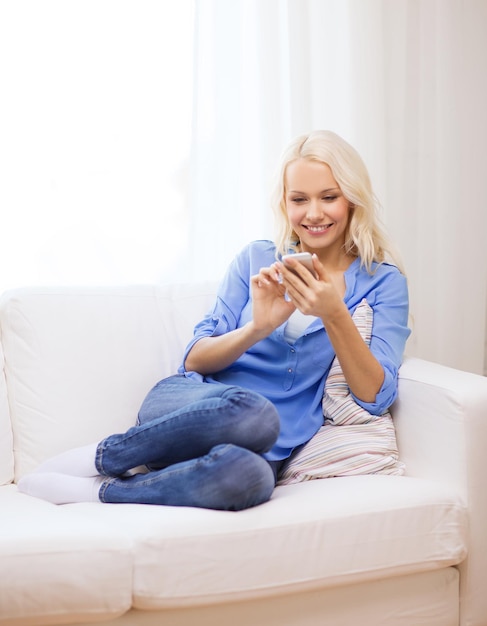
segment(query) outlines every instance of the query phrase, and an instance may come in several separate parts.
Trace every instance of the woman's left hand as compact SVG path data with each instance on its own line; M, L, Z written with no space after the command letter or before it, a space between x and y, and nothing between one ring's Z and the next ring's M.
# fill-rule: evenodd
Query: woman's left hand
M339 360L349 388L359 398L365 402L375 402L376 396L384 381L384 370L363 340L354 323L337 285L340 285L337 277L333 277L324 267L317 257L313 254L313 264L316 277L296 260L291 259L289 264L297 275L279 263L279 268L291 302L303 313L313 315L322 319L331 343ZM343 282L343 273L339 277Z
M315 276L297 260L291 258L288 265L293 271L280 262L276 264L278 270L281 274L289 299L303 313L321 318L324 322L338 313L342 313L344 305L342 298L332 279L316 255L313 255L313 265L315 272Z

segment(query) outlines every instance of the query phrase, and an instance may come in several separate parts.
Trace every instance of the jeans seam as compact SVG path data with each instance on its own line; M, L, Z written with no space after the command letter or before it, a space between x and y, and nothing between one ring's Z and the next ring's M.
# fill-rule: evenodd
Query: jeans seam
M95 466L100 475L104 476L108 476L108 475L103 468L103 453L104 451L103 442L104 441L100 442L97 448L95 456Z
M107 478L107 479L103 481L99 489L98 497L100 501L105 503L105 493L109 485L115 479L109 478Z

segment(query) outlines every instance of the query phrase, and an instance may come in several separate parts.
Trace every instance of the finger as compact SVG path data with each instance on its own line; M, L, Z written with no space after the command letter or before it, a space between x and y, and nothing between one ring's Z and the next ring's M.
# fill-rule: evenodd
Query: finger
M277 262L271 265L268 269L269 273L269 276L276 282L281 283L282 281L282 275L280 271L280 269Z
M309 285L314 278L311 272L301 263L291 258L286 265L280 263L282 276L284 281L297 287L300 282Z
M306 295L310 288L306 284L302 279L298 277L291 273L289 279L289 280L284 279L283 286L287 295L288 299L294 303L295 305L299 305L303 300L306 300L307 295Z
M257 287L261 287L265 285L269 285L271 283L270 282L265 276L260 273L259 274L253 275L251 278L251 284L257 286Z
M315 270L317 279L320 280L328 281L328 275L323 265L316 254L313 254L312 259L314 270Z

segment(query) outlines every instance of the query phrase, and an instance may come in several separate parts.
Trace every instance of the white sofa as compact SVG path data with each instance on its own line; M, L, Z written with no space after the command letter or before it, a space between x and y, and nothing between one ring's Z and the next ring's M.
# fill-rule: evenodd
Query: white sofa
M375 475L328 479L278 487L269 503L238 513L187 508L89 503L58 506L18 493L14 482L47 458L63 450L94 441L132 425L145 394L157 380L174 372L193 327L214 298L214 284L112 288L21 289L8 292L1 297L0 471L0 626L112 623L121 626L219 626L487 626L487 379L417 359L406 359L401 371L399 399L393 409L401 459L406 465L406 476Z

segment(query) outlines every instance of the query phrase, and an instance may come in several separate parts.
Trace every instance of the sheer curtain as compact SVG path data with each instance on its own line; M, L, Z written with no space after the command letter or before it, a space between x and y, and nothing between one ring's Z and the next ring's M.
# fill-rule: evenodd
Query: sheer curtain
M410 283L413 332L406 352L474 372L483 373L486 314L486 210L483 188L486 159L487 121L487 90L485 66L487 59L487 3L479 0L268 0L208 0L196 2L195 85L190 204L190 270L197 278L219 277L233 254L250 239L273 236L268 200L274 166L280 151L291 137L314 128L331 128L355 145L367 163L383 208L383 218L402 255Z
M315 120L326 120L326 126L350 135L350 94L348 58L350 53L346 3L326 0L316 2L279 0L207 0L196 2L195 26L194 105L192 154L190 239L192 243L191 271L198 279L221 275L232 256L250 239L273 237L273 220L269 206L269 197L275 168L280 152L291 138L316 126ZM336 57L342 59L338 65L332 59Z
M273 223L268 201L278 154L293 136L314 128L332 128L356 146L366 160L384 209L383 217L402 254L409 278L414 329L407 352L475 372L483 371L486 313L486 209L483 191L486 166L487 111L487 3L483 0L104 0L4 0L0 10L0 289L33 284L106 284L219 278L235 253L251 239L273 237Z

